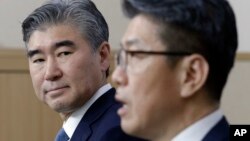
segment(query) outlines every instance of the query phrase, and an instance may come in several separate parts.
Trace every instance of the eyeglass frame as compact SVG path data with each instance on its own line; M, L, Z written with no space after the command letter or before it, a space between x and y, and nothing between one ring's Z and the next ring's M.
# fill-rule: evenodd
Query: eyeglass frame
M122 57L121 56L123 50L125 53L125 58L123 62L125 62L123 68L126 69L128 65L127 56L130 55L132 56L136 54L140 54L153 55L157 55L174 56L187 56L192 54L194 53L182 51L181 53L181 51L177 52L173 51L148 51L138 50L134 51L125 49L124 48L120 48L116 54L115 57L115 66L118 67L116 66L121 66L121 61L120 61Z

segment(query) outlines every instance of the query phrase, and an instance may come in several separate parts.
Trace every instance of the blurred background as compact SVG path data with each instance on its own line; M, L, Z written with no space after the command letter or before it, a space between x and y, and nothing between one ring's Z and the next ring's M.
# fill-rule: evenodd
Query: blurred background
M25 48L22 39L21 28L21 24L25 17L37 7L41 5L46 0L27 0L23 1L11 0L0 0L0 120L1 124L0 129L0 141L52 141L59 128L61 128L62 122L58 114L49 109L46 105L42 104L35 96L32 86L29 74L27 62L25 55ZM239 38L239 47L235 66L232 71L223 94L222 102L221 106L228 119L231 124L250 124L250 69L250 27L249 29L250 21L249 9L250 1L248 0L229 0L234 10L236 15ZM120 0L93 0L97 7L103 14L109 24L110 32L110 42L113 52L119 48L119 42L126 28L128 21L123 15L121 9Z

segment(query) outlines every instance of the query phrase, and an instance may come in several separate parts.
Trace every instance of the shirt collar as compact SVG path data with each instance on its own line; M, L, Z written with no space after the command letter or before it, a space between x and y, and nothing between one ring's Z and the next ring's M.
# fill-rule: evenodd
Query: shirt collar
M175 137L174 137L172 141L184 141L182 140L189 141L201 141L205 136L223 117L222 111L219 109L217 109L217 110L213 112L207 116L201 119L185 129L181 132Z
M107 84L103 86L99 89L98 90L83 106L71 114L69 118L65 121L64 120L63 127L65 131L69 137L70 138L71 138L80 121L85 114L86 112L95 101L110 89L113 87L109 84Z

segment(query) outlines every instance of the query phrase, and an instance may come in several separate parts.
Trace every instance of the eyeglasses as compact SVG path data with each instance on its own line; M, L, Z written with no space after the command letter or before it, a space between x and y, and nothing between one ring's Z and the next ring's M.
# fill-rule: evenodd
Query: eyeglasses
M122 67L123 69L127 69L127 68L129 65L133 67L132 68L137 67L139 68L138 64L138 59L136 60L134 59L133 61L133 56L141 54L142 55L157 55L174 56L185 56L193 54L189 52L182 52L166 51L143 51L139 50L135 51L127 50L123 48L120 48L116 55L116 64L114 65ZM136 61L137 63L135 63Z

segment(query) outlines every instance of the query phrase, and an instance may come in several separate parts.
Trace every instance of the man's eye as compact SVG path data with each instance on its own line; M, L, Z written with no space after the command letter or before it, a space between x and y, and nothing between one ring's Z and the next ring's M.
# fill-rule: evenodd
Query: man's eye
M34 58L33 63L39 63L44 62L44 59L35 59Z
M144 54L138 53L130 53L129 56L129 58L138 59L142 59L146 56Z
M61 52L57 55L60 57L65 56L72 54L71 52L65 52L67 51L63 52Z

